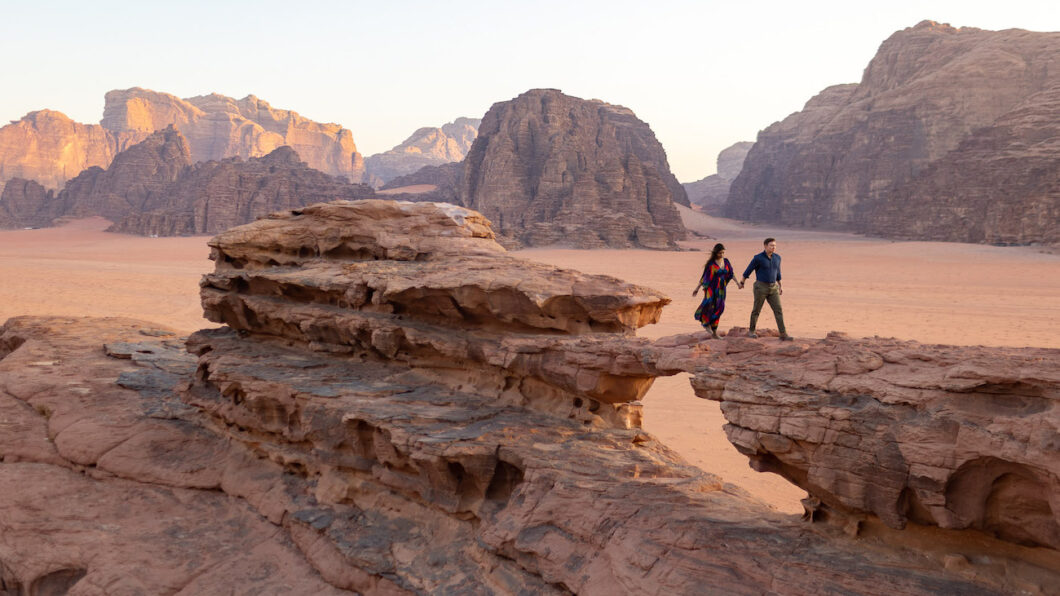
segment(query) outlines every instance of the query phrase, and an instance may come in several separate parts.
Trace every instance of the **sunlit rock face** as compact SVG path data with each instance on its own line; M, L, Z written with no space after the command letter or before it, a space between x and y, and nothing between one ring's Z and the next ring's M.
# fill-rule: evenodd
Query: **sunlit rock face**
M1060 84L1060 33L1039 33L1020 30L991 31L952 27L927 21L891 35L880 47L859 84L830 87L808 102L803 110L761 131L730 191L724 214L745 220L806 227L837 228L903 237L981 242L1050 242L1058 236L1055 223L1060 197L1056 191L1057 152L1056 89Z
M282 146L289 146L311 167L331 175L347 177L351 182L361 182L364 177L363 157L357 151L351 132L336 124L320 123L307 119L292 111L272 108L268 103L252 95L238 100L217 94L181 99L169 94L138 88L111 91L106 94L102 126L109 131L120 133L131 131L149 133L173 125L187 140L193 162L216 160L232 157L250 158L263 156Z
M119 152L146 137L150 133L130 132L117 134L100 126L77 123L60 112L45 109L29 113L22 118L0 128L0 189L11 179L18 178L35 182L47 189L57 191L70 179L90 167L106 167Z
M502 240L510 245L545 245L561 243L583 248L616 247L675 248L675 241L684 238L685 230L674 204L689 205L685 191L670 171L664 150L649 127L625 107L567 96L556 90L538 89L494 105L484 117L476 139L464 162L463 180L460 189L461 204L480 211L492 221Z
M181 99L169 94L138 88L111 91L106 94L103 117L100 125L81 124L54 110L39 110L0 128L0 189L9 179L18 178L34 181L57 193L66 182L92 167L106 169L119 153L144 140L153 133L173 126L185 137L192 163L236 157L246 159L265 156L281 146L291 147L310 167L331 175L345 177L354 184L365 180L364 160L356 148L351 132L338 125L311 121L292 111L276 109L252 95L239 100L216 94Z

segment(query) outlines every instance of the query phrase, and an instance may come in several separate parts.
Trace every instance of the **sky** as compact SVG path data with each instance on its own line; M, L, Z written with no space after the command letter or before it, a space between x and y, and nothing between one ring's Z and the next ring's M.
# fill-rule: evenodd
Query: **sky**
M828 85L857 82L881 43L891 34L925 20L994 30L1020 28L1035 31L1060 31L1060 2L1032 0L890 1L884 2L825 1L539 0L534 2L381 0L236 2L187 0L169 2L0 0L0 123L42 108L55 109L82 123L99 123L106 91L138 86L187 98L214 92L237 98L253 94L277 108L293 110L312 120L338 123L352 131L358 150L366 156L392 148L422 126L438 126L462 116L481 118L493 103L508 100L532 88L555 88L574 96L627 106L652 127L678 179L687 183L715 173L717 153L734 143L755 139L758 131L802 108L806 101Z

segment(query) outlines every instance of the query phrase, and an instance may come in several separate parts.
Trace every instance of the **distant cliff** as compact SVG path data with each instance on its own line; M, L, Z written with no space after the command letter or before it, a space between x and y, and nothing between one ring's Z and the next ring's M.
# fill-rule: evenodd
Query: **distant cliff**
M363 158L357 151L351 132L337 124L318 123L307 119L292 111L274 109L266 102L252 95L239 100L216 94L194 97L182 100L174 96L138 88L107 92L102 126L114 132L134 131L153 132L171 124L185 136L194 162L236 157L246 158L263 156L282 146L290 146L313 168L328 174L344 176L354 182L360 182L364 176Z
M117 155L108 168L91 167L70 181L58 195L31 181L13 179L5 185L0 206L0 227L36 227L50 225L55 218L66 216L84 217L99 215L117 223L110 230L145 235L187 235L213 233L246 223L275 211L292 209L316 202L372 197L375 192L367 185L349 183L343 178L333 177L308 167L291 148L283 146L263 157L244 160L238 157L192 164L187 141L172 125Z
M736 178L742 169L747 154L754 142L739 142L720 152L717 158L717 173L694 182L683 184L690 202L708 210L718 209L725 204L732 181Z
M992 124L973 133L954 150L932 164L911 181L895 189L885 200L871 207L866 218L866 230L872 233L901 238L927 238L952 241L1001 244L1060 243L1060 85L1032 96Z
M1036 242L1055 237L1058 200L1053 172L1060 168L1055 121L1055 89L1060 86L1060 33L1038 33L1019 30L993 31L949 26L926 21L887 38L866 69L861 84L830 87L808 102L805 109L762 131L731 188L724 214L740 219L786 225L857 230L870 233L943 240ZM1053 126L1038 126L1052 118Z
M637 246L651 248L673 248L676 240L684 238L685 230L674 204L688 205L686 193L669 169L666 154L648 125L627 108L568 96L556 90L531 90L509 101L495 103L483 119L479 133L466 158L460 192L461 203L486 215L509 245L543 245L563 243L585 248Z
M366 170L371 178L385 184L398 177L411 174L426 166L439 166L446 163L459 162L463 160L477 135L481 119L459 118L453 122L446 124L439 128L425 127L417 130L401 144L388 151L370 156L365 159Z
M397 177L381 187L380 192L388 198L417 201L445 202L460 205L459 189L463 176L463 162L453 162L435 166L426 166L410 174ZM419 192L411 193L405 190L414 188Z
M100 126L77 123L62 113L51 110L39 110L28 114L21 119L0 128L0 187L13 178L19 178L36 182L49 189L60 189L65 182L87 168L95 166L106 167L118 152L130 145L143 139L147 134L133 132L115 133Z
M237 158L198 163L188 169L162 193L152 195L140 211L122 218L109 230L134 234L167 236L217 233L252 221L274 212L295 209L311 204L342 199L353 200L373 197L374 193L370 186L349 183L344 179L328 175L308 167L290 147L281 147L263 157L244 160Z
M33 180L50 189L57 189L88 167L107 167L116 154L142 140L152 133L172 125L186 138L192 162L224 159L230 157L261 157L282 146L290 146L312 167L331 175L344 176L353 182L360 182L365 176L364 159L357 151L351 132L336 124L323 124L306 119L291 111L274 109L267 103L251 95L239 100L215 94L184 99L167 94L139 88L107 92L101 125L85 125L74 122L61 113L47 110L30 113L21 120L0 128L0 185L13 178Z

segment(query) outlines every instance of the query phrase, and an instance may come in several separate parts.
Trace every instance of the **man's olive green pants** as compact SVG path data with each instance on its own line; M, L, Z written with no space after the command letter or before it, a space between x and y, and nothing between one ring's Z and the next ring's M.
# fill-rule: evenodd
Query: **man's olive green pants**
M786 329L784 322L780 296L779 285L775 283L771 284L756 281L753 286L754 305L750 318L749 331L754 332L764 302L768 302L774 314L779 332L781 336L787 336Z

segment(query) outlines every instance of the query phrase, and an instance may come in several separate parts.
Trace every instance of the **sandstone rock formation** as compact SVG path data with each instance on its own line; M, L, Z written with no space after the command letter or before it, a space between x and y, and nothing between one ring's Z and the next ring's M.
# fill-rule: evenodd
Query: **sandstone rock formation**
M705 210L713 212L720 209L727 200L730 186L742 169L744 160L754 142L739 142L723 150L717 157L717 173L694 182L683 184L691 204L697 205Z
M1053 144L1033 123L1053 113L1054 89L1060 85L1060 33L1037 33L1020 30L992 31L953 27L926 21L886 39L866 69L861 84L831 87L809 102L804 110L762 131L731 191L724 214L742 219L787 225L850 229L875 233L923 234L921 238L1038 241L1056 230L1044 216L1057 209L1056 195L1048 190L1049 174L1036 174L1042 168L1056 171L1060 158L1047 148ZM914 209L904 216L904 208L929 197L934 204L938 190L945 189L938 206ZM1012 189L1008 184L1020 173L1030 173L1033 181ZM935 214L944 222L920 225L921 217ZM987 156L990 143L1005 156ZM966 189L971 196L967 205L962 201ZM981 231L965 233L962 225ZM992 205L985 210L970 205Z
M6 590L66 590L93 593L221 592L233 589L267 593L455 594L702 593L705 587L736 594L865 594L1004 593L1031 588L1022 575L971 571L945 560L781 516L715 477L693 468L639 428L638 401L654 376L714 363L721 345L740 346L736 338L710 344L679 338L652 343L631 336L635 328L658 319L664 296L617 280L535 265L506 255L481 214L450 205L361 201L312 206L228 231L211 241L216 270L201 283L205 312L228 327L197 332L186 342L191 356L164 330L122 320L12 318L0 331L0 419L10 431L0 434L0 493L0 583ZM1046 569L1037 577L1044 593L1057 584L1057 572Z
M274 109L266 102L252 95L239 100L216 94L181 99L171 95L138 88L111 91L106 94L102 126L115 133L132 132L149 133L172 125L187 138L192 160L196 162L236 157L247 158L263 156L282 146L289 146L313 168L334 176L345 176L352 182L361 182L364 177L363 157L358 153L351 132L336 124L325 124L309 120L292 111Z
M48 189L57 190L68 180L88 167L106 167L117 153L142 139L147 134L139 133L115 134L98 125L86 125L75 122L60 112L49 110L40 110L28 114L21 119L0 128L0 189L11 179L19 178L36 182Z
M291 111L275 109L252 95L238 100L215 94L183 99L171 95L138 88L107 92L101 126L78 124L59 112L44 110L30 113L21 120L0 128L0 189L11 179L20 178L37 182L46 188L58 191L69 180L90 167L107 168L118 153L141 141L153 133L172 125L185 136L193 163L231 157L261 157L284 145L291 147L313 168L332 175L347 177L352 182L360 182L365 178L364 159L357 151L350 131L336 124L324 124L308 120Z
M61 192L46 191L38 184L15 178L6 184L0 204L0 227L41 227L50 225L54 219L65 216L83 217L97 215L116 221L130 214L139 212L152 197L163 193L175 181L190 163L187 146L179 132L171 127L151 135L141 142L118 154L106 170L95 166L85 170L67 183Z
M416 201L445 202L461 206L459 190L463 177L463 162L455 162L436 166L426 166L410 174L396 177L379 189L389 198ZM406 189L417 189L416 193L402 192Z
M402 143L388 151L370 156L365 159L365 166L369 176L384 186L395 178L411 174L427 166L440 166L447 163L463 161L476 136L481 119L459 118L438 128L428 127L421 128L416 131Z
M988 127L977 130L946 156L934 162L911 181L896 188L886 200L871 206L867 219L865 231L892 237L915 239L926 238L951 241L998 244L1060 243L1060 85L1032 96Z
M308 167L291 148L283 146L263 157L247 159L233 158L196 164L184 170L180 177L160 192L150 195L140 208L119 219L110 230L127 233L164 236L214 233L255 220L274 211L298 208L319 201L366 198L375 194L368 185L348 183L345 179L331 176Z
M98 215L111 220L116 221L130 214L142 211L145 205L167 191L168 187L178 179L192 162L186 142L182 135L171 126L152 134L143 141L118 154L107 169L96 167L89 168L68 182L58 196L58 200L63 206L63 215L82 217Z
M136 594L237 592L271 594L345 594L320 578L293 544L277 537L276 527L253 509L217 489L224 476L224 444L174 392L173 387L195 371L195 363L172 332L129 319L14 318L0 328L0 569L0 594Z
M48 190L36 182L17 178L8 181L3 187L0 197L0 228L20 228L31 227L36 228L50 226L53 220L61 216L64 210L63 205L56 199L54 191Z
M189 235L213 233L251 221L274 211L296 208L320 201L371 197L375 192L367 185L354 184L309 168L290 147L282 147L263 157L246 160L236 158L192 164L185 139L172 125L119 154L107 169L91 167L69 182L58 196L33 182L16 179L8 183L0 200L0 227L42 227L61 217L101 216L116 222L111 231L158 236Z
M875 517L894 529L910 523L952 529L975 528L1008 542L1060 550L1060 350L935 346L888 339L853 340L835 332L825 339L785 345L732 336L710 347L716 348L713 358L699 358L693 384L698 396L721 402L729 440L750 458L754 469L779 473L822 501L817 513L834 513L855 521Z
M686 193L670 171L663 149L648 126L626 108L567 96L556 90L538 89L494 105L484 117L476 139L464 163L464 176L460 190L461 204L480 211L491 220L507 244L543 245L565 243L584 248L637 246L651 248L674 248L674 241L684 238L685 231L674 202L688 206Z

